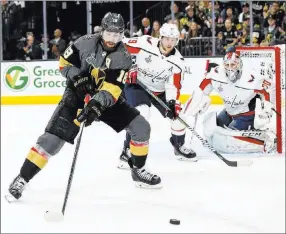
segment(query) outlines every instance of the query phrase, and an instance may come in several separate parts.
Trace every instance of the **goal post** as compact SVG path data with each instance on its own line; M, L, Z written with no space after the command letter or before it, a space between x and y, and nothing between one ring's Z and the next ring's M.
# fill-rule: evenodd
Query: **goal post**
M270 94L270 100L278 114L274 114L272 121L275 122L273 128L275 129L277 137L277 149L278 153L285 152L285 90L285 45L277 45L279 46L261 47L237 47L236 50L240 55L243 62L243 72L250 72L254 70L259 71L260 69L260 73L267 77L269 82L270 86L267 85L267 79L265 82L265 88Z

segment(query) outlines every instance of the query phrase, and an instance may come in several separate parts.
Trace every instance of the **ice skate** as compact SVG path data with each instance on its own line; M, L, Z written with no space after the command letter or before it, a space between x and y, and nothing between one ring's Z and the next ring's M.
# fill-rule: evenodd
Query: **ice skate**
M160 177L147 171L145 167L139 168L138 168L135 167L131 169L131 173L133 181L135 182L135 186L141 188L146 188L157 189L162 188L162 185Z
M130 167L128 163L128 161L131 157L130 150L129 148L124 147L122 152L119 158L119 161L117 167L120 169L126 169L126 170L130 169Z
M175 145L171 136L170 141L174 148L174 153L176 156L178 160L184 161L197 162L198 160L196 156L196 154L192 149L188 148L182 144Z
M15 201L19 199L21 197L24 190L26 186L27 183L19 174L13 181L10 185L8 190L9 192L9 193L5 195L6 200L10 203Z

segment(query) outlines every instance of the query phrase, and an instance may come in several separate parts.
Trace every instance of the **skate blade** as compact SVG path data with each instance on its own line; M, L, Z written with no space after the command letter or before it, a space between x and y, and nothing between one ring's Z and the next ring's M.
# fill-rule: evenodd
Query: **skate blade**
M128 163L120 160L117 166L117 168L126 170L130 170L130 167Z
M177 160L182 161L193 162L197 162L198 161L197 157L191 158L187 158L183 156L177 156Z
M8 203L12 203L18 200L14 197L14 196L10 194L8 194L4 195L5 198Z
M157 184L155 185L151 185L140 182L135 182L135 186L138 188L151 189L161 189L163 187L162 183Z

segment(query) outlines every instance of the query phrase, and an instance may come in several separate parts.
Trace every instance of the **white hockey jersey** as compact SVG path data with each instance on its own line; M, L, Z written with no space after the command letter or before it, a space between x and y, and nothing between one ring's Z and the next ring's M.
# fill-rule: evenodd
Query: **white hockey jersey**
M234 83L230 82L227 78L223 66L218 66L210 71L200 85L201 90L208 96L214 89L218 93L223 100L225 108L228 114L232 116L241 115L247 115L254 114L255 106L255 100L257 95L260 95L265 100L269 101L269 93L264 89L264 85L266 85L264 78L260 74L256 74L246 73L242 71L242 75L240 79Z
M136 55L136 62L138 69L138 74L137 78L145 85L151 90L155 93L159 93L166 92L166 97L167 101L174 99L178 99L180 94L181 84L183 80L183 75L184 59L178 50L176 48L169 56L164 56L160 51L158 46L159 40L155 38L148 36L142 36L138 38L126 38L123 40L128 50L132 55Z

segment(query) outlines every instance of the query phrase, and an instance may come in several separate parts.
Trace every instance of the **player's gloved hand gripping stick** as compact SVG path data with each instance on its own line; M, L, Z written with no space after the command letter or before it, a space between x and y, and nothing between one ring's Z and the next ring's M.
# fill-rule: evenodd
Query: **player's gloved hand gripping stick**
M59 222L63 220L64 218L65 210L67 203L71 187L74 173L75 168L78 154L79 149L83 132L83 130L85 126L86 120L85 121L81 123L80 128L79 134L76 145L73 159L69 177L68 182L66 189L63 206L62 205L62 210L61 212L57 211L46 211L45 216L46 221L51 222ZM86 106L90 99L90 95L86 95L84 102L85 102L85 106Z
M204 139L191 127L179 116L176 118L189 129L192 133L194 135L201 141L201 143L209 149L216 155L225 163L229 166L234 167L246 166L250 166L253 162L252 160L230 161L225 158L218 152ZM171 111L168 105L167 105L160 99L155 95L154 95L152 91L146 87L137 77L137 84L139 85L149 94L163 107L168 111Z

